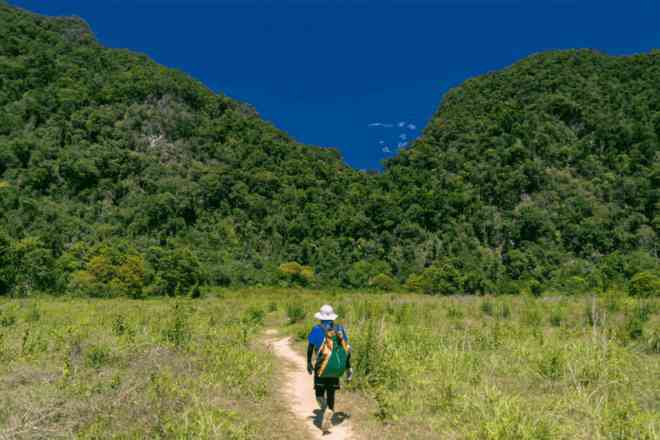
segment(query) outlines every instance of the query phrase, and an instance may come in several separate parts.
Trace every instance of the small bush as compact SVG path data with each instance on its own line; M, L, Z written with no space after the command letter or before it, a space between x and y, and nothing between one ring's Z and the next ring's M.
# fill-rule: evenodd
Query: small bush
M660 296L660 278L654 274L649 272L639 272L631 279L629 288L631 296L643 297Z
M464 293L465 279L459 267L460 265L457 259L453 258L443 258L424 270L421 274L414 274L409 277L406 283L406 287L412 290L421 292L432 295L440 294L447 295L460 293Z
M485 315L489 316L493 316L494 312L494 308L492 303L488 300L485 300L481 302L480 307L481 312Z
M565 361L560 350L548 350L542 352L542 356L539 362L539 373L544 377L553 380L559 379L563 374L563 370Z
M371 280L380 274L390 275L391 271L390 265L386 262L381 260L361 260L361 261L354 262L346 273L345 278L346 284L352 287L366 287L371 285Z
M649 352L657 354L660 354L660 330L656 329L650 333L645 339L646 346Z
M192 336L189 327L187 314L182 305L178 304L175 304L171 313L172 319L162 331L162 335L165 340L178 348L185 346L190 341Z
M552 326L557 327L561 326L561 324L564 319L564 313L561 307L554 307L550 313L549 321Z
M395 289L397 284L395 279L389 275L384 273L380 273L374 277L369 280L369 286L383 291L391 291Z
M630 339L635 340L641 338L643 334L644 324L642 320L637 317L630 317L626 322L625 326L627 335Z
M243 322L247 324L260 325L263 323L265 317L265 313L263 309L258 307L254 306L248 309L245 314L243 318Z
M533 296L539 298L542 294L542 286L541 284L538 280L534 279L529 282L528 287L531 294Z
M195 284L191 290L191 294L190 295L192 299L197 299L201 298L202 294L201 289L199 286L199 284Z
M291 285L309 286L315 282L315 276L314 269L309 266L303 266L296 262L289 262L279 265L278 271L280 278L287 283Z
M293 324L301 321L305 319L306 313L302 305L295 303L291 303L287 305L286 313L290 323Z
M110 350L106 347L96 346L92 346L87 352L85 356L85 365L90 368L99 369L109 361L110 357Z

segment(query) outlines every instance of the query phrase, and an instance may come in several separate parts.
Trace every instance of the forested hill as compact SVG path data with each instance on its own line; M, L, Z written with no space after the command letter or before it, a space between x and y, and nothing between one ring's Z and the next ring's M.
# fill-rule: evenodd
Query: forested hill
M249 106L214 93L185 74L160 66L142 55L100 46L85 23L76 18L48 18L0 4L0 292L20 295L40 291L103 295L188 294L195 285L264 284L297 284L392 288L399 283L430 293L517 291L556 288L578 290L612 284L628 285L631 278L642 271L642 284L653 285L657 270L660 107L658 53L619 59L582 50L537 55L505 71L472 80L449 93L421 140L387 164L381 175L359 173L344 164L336 150L301 145L265 121Z
M559 287L579 289L633 276L637 271L657 270L660 218L660 51L629 57L612 57L588 49L537 54L507 69L468 81L448 94L419 141L387 164L386 178L398 194L396 203L403 211L401 217L427 231L439 231L438 240L441 255L465 255L460 259L480 267L493 258L493 267L513 279L555 280Z

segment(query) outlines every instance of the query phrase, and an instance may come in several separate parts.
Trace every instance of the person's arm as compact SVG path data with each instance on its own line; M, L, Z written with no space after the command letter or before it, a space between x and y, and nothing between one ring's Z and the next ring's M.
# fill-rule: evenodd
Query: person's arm
M307 354L307 370L310 375L313 374L314 369L312 363L312 356L314 349L314 345L310 343L308 343Z

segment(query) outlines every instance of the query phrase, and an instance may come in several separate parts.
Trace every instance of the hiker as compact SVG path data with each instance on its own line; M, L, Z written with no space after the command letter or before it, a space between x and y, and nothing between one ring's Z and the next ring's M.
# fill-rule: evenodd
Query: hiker
M320 310L313 316L321 322L313 327L308 337L307 362L307 370L310 375L314 373L314 386L316 398L323 415L321 429L328 433L334 412L335 392L340 389L339 378L347 371L347 380L351 382L353 373L350 363L351 348L348 344L348 336L344 327L334 322L338 316L330 305L323 305ZM312 364L312 353L316 351L316 364Z

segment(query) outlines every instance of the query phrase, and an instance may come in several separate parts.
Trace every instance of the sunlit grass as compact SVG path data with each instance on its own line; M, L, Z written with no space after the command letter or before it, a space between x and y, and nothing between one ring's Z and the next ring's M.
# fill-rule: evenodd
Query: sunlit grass
M658 439L660 424L660 317L658 300L639 300L611 293L601 298L581 297L440 297L299 290L246 289L211 291L201 300L154 299L149 301L61 299L0 300L0 434L21 438L47 438L58 437L105 438L114 436L140 438L303 438L302 431L290 427L278 388L281 367L262 341L263 326L275 326L303 345L315 312L325 302L333 305L347 327L354 350L355 379L340 395L339 404L360 402L359 415L351 421L366 438L567 439Z

